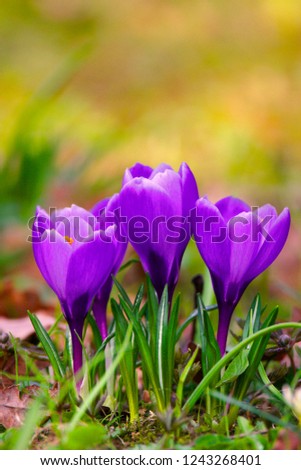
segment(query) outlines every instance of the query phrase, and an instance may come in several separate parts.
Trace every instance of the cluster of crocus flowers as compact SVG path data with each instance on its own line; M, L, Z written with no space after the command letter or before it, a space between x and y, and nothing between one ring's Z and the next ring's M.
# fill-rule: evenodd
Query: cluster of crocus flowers
M182 258L192 234L200 253L209 269L219 309L219 324L217 337L222 355L225 351L229 324L234 310L248 284L274 261L284 246L290 226L290 215L287 208L278 216L274 207L267 205L253 210L241 200L229 197L213 204L206 198L199 198L195 177L186 163L182 163L177 173L169 165L161 164L155 169L138 163L125 171L120 192L97 203L90 212L76 206L57 211L49 215L42 209L38 208L33 226L33 249L37 264L46 281L56 294L70 328L73 347L74 372L82 367L82 349L81 342L84 320L91 307L103 340L108 336L106 313L113 283L112 276L117 273L123 260L128 242L132 245L139 256L144 270L149 275L159 298L167 284L170 302L178 280Z

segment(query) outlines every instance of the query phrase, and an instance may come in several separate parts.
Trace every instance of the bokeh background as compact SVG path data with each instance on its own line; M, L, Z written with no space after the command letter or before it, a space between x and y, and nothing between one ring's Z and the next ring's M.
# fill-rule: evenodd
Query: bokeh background
M154 166L164 161L177 168L183 160L190 165L198 180L200 191L214 201L229 194L245 198L252 206L271 202L279 210L288 205L292 212L293 224L287 245L276 263L252 285L244 297L243 307L259 289L270 306L280 302L283 317L299 317L301 278L300 188L301 174L301 13L300 0L139 0L11 0L0 5L0 175L0 313L13 316L24 315L38 297L50 302L55 300L35 267L28 238L27 220L33 215L36 203L48 207L60 207L75 203L88 208L100 199L118 191L124 169L137 161ZM193 302L192 276L204 269L196 250L191 243L184 259L180 287L184 296L183 310L191 310ZM122 277L128 288L134 290L142 275L138 266L133 265Z

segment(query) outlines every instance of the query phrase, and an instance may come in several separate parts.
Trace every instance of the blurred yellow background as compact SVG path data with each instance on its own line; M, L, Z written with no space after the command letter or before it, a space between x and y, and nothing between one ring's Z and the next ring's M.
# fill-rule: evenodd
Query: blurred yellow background
M197 177L201 194L207 194L213 201L230 194L246 199L252 206L269 202L279 209L289 205L293 216L293 224L288 245L269 273L273 281L270 288L277 299L286 290L285 299L296 304L301 286L300 212L301 138L301 11L300 0L46 0L11 0L0 4L0 121L0 166L2 234L9 250L14 251L24 243L24 222L37 203L47 206L65 206L74 202L89 208L99 199L118 191L124 169L138 161L154 166L164 161L177 168L182 161L187 161ZM198 270L199 259L192 246L184 261L184 279L190 279ZM10 262L5 255L2 264L5 275L12 275ZM290 294L283 285L279 292L279 281L294 289ZM44 167L38 161L47 161Z

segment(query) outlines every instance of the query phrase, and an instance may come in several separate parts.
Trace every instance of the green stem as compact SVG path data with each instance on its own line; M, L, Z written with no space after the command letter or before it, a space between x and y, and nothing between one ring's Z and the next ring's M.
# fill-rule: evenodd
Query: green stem
M190 396L183 407L183 411L187 413L190 412L193 407L205 391L212 381L217 373L231 361L239 352L256 339L267 334L269 334L280 329L291 328L300 328L300 323L294 322L288 322L286 323L282 323L265 328L255 333L241 342L237 345L217 362L212 368L206 375L197 387Z

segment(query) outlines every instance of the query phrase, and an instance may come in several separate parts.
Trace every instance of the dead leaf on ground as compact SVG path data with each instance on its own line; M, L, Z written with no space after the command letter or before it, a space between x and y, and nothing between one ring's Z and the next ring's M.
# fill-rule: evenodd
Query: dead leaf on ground
M0 316L0 329L5 332L10 333L16 338L19 338L23 340L30 336L34 333L34 329L30 320L28 316L16 319L13 319ZM41 322L45 329L49 329L54 322L54 318L50 314L43 311L39 311L35 313Z
M23 424L25 415L31 400L37 393L39 387L33 385L28 387L20 393L18 386L13 386L1 389L0 390L0 423L7 429L14 427L19 427Z
M282 429L279 433L279 434L274 446L274 450L300 450L301 448L301 443L299 434L291 430L286 429Z
M5 317L10 317L18 318L21 316L26 317L27 313L27 309L33 312L37 311L42 310L49 312L53 311L53 305L47 304L41 300L38 294L35 290L31 289L26 289L22 291L16 289L13 282L10 280L5 280L0 286L0 316Z

